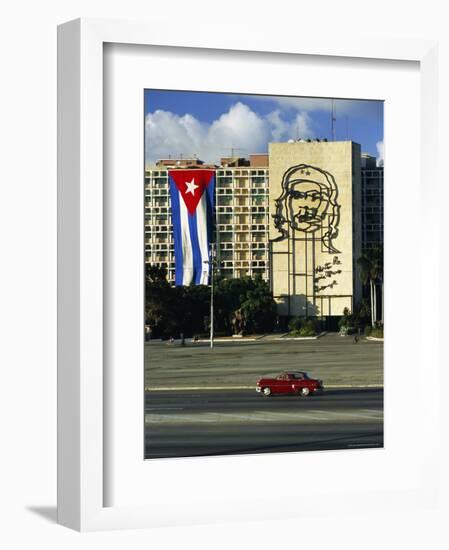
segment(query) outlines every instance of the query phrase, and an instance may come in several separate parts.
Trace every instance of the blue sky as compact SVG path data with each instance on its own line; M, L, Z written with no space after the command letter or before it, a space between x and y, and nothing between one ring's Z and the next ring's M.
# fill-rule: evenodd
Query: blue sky
M145 90L146 162L153 162L159 158L197 155L206 162L218 162L220 157L230 155L230 147L241 149L235 153L244 157L250 154L267 152L267 146L270 141L285 141L292 138L326 138L331 140L331 98L310 98L275 96L260 96L235 94L153 90ZM336 118L335 127L337 140L352 140L361 144L363 150L383 161L383 102L378 101L334 99Z

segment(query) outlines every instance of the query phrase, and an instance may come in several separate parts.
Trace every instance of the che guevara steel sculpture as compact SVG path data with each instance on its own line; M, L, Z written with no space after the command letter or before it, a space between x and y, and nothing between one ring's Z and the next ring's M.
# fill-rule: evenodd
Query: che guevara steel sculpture
M316 233L320 231L322 245L330 253L340 253L333 245L333 240L337 237L340 218L340 207L337 201L338 197L338 187L332 174L320 168L306 164L299 164L286 170L282 179L282 191L279 197L275 200L274 225L281 235L271 240L274 242L279 242L289 237L289 229L313 235L314 239L317 238Z
M318 167L307 164L298 164L287 169L283 174L281 186L281 193L275 201L275 210L272 215L275 227L280 234L270 240L272 244L288 239L303 241L303 259L308 257L312 260L301 264L301 268L294 266L300 257L292 255L292 260L288 262L289 279L293 284L291 292L295 293L296 277L289 278L299 269L302 273L305 286L304 292L306 297L305 306L306 317L310 308L315 306L317 294L325 290L334 288L339 283L335 277L342 273L340 266L341 262L337 255L341 252L335 247L334 240L338 237L340 218L340 206L338 202L338 187L332 174ZM321 252L335 255L331 260L321 265L315 264L315 243L321 243ZM313 284L309 286L308 277L312 278ZM289 246L288 251L294 250ZM308 303L311 299L312 306Z

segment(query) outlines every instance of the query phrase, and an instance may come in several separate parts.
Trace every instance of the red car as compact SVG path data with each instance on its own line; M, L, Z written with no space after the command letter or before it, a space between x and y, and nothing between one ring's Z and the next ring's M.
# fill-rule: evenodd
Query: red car
M263 378L259 379L256 385L256 391L263 394L265 396L269 396L273 394L293 394L303 396L307 396L318 392L324 389L322 380L310 378L306 372L298 371L286 371L288 372L283 372L275 378Z

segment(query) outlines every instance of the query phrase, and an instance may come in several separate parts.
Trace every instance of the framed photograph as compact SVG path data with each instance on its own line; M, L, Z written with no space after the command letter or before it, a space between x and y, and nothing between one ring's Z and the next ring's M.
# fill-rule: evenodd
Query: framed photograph
M168 43L164 32L152 24L82 19L62 25L58 33L59 169L58 244L58 517L61 524L80 530L91 530L289 518L362 512L414 511L436 505L438 489L438 407L425 380L438 384L438 357L434 328L421 323L419 339L411 339L406 320L430 318L432 300L437 301L439 284L423 289L435 255L430 243L438 231L429 197L437 193L437 174L431 151L437 148L437 117L434 82L439 68L434 43L360 40L352 43L277 36L262 44L207 33L194 43L180 22ZM419 212L419 223L409 224L412 212Z
M383 447L383 101L298 97L145 89L145 459ZM190 155L178 152L180 147L187 151L200 151Z

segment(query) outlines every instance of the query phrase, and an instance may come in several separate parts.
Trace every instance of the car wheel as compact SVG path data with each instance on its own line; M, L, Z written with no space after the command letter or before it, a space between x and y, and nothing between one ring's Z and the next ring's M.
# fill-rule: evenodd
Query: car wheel
M308 396L310 393L310 389L307 387L303 387L302 389L301 387L300 394L302 396Z
M270 396L272 392L270 388L268 387L264 387L262 391L264 396Z

